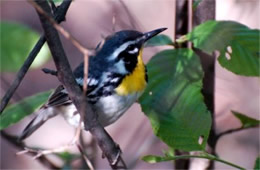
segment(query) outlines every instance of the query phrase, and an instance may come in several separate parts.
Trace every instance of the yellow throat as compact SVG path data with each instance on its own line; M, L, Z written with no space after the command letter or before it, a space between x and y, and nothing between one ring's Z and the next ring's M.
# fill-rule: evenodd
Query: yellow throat
M142 53L143 49L141 49L139 53L138 58L137 65L131 74L128 75L123 79L121 84L115 89L118 94L121 95L126 95L137 92L143 92L144 88L145 88L147 83L145 79L145 66L142 59Z

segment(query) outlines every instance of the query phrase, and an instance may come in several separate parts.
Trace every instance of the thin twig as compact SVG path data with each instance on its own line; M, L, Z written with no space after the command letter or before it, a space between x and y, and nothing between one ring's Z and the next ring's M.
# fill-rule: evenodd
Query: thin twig
M11 85L9 81L3 76L2 78L1 76L1 82L3 90L3 91L7 91ZM23 97L19 95L21 94L16 93L13 95L13 98L14 102L22 100L23 98ZM6 87L3 87L4 86Z
M89 160L84 152L83 148L81 147L80 143L77 142L77 146L81 154L88 166L90 170L94 170L94 168L90 160Z
M18 137L10 135L7 133L3 131L0 132L2 137L8 141L10 143L16 147L20 149L24 149L25 146L23 142L18 142ZM38 159L42 164L50 169L60 169L60 167L59 167L53 163L48 159L46 158L48 157L43 156ZM29 153L32 154L34 153Z
M32 0L28 0L29 3L36 8L36 10L44 16L56 29L57 30L67 39L71 41L74 46L81 52L85 55L88 55L88 49L87 49L77 40L67 31L62 27L51 17L44 12L42 8L38 5L37 4L36 2Z
M57 71L46 68L43 68L42 71L46 74L50 74L56 76L57 76Z
M0 114L2 114L9 101L20 84L22 80L27 72L30 66L34 60L41 48L45 42L46 40L44 36L42 35L35 46L22 66L17 74L15 79L10 87L7 91L2 99L0 109Z
M83 90L84 94L87 94L87 87L88 73L88 60L89 58L87 53L85 53L84 56L84 77Z
M44 12L42 9L36 2L32 1L29 0L29 4L30 3L35 7L37 11L46 17L46 18L64 37L71 41L74 46L81 52L83 53L84 57L84 76L83 91L84 93L82 94L86 94L87 90L87 86L88 70L88 49L87 49L67 31L64 28L57 24L55 20ZM77 143L77 140L78 142L81 131L81 125L84 119L84 114L81 114L79 124L76 130L76 133L72 141L72 144Z
M177 26L176 21L176 16L177 10L176 12L176 7L177 3L176 5L176 0L171 1L173 2L173 12L174 10L173 15L173 41L175 44L176 40L176 29L177 27L176 24Z
M26 147L23 147L25 148L21 151L16 153L16 155L21 155L27 153L33 153L35 154L33 158L33 159L37 159L45 155L56 153L58 153L63 152L67 150L74 145L70 144L67 144L69 145L64 145L56 148L50 149L46 149L40 150L42 149L38 149Z
M20 69L16 76L16 77L12 84L5 94L1 101L0 112L0 116L3 112L3 111L9 102L11 98L20 84L28 70L30 66L39 52L46 40L44 36L45 35L42 35L36 44L33 49L30 53L23 65ZM55 13L55 18L58 23L59 23L65 20L65 16L70 5L72 1L73 0L64 0L57 10L57 13Z
M238 132L244 130L252 128L258 127L260 126L252 126L250 127L243 127L231 129L220 133L216 135L216 139L215 140L217 141L222 137L228 134L235 133L233 132Z
M169 157L168 160L174 160L183 159L198 158L211 160L220 162L226 164L230 166L241 170L245 170L246 169L240 166L227 161L219 158L213 155L205 155L207 156L201 155L181 155L179 156L174 156L173 158ZM166 158L165 162L167 160Z
M193 4L193 0L188 0L188 31L189 33L192 29L193 25L193 10L192 6ZM192 49L190 48L192 48L192 43L190 42L188 42L188 48Z

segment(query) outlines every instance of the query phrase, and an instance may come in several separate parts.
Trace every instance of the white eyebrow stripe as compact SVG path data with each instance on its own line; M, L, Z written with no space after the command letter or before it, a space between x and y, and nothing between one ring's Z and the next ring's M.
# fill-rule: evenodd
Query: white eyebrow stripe
M134 44L136 42L134 41L129 41L123 44L117 49L112 53L113 54L109 56L108 59L109 61L114 60L115 60L118 55L127 48L130 44Z

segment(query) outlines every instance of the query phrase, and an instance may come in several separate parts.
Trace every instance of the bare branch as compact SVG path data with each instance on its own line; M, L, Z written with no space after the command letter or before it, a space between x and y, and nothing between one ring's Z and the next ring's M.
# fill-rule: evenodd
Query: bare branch
M42 35L36 44L33 49L30 53L23 65L20 69L16 76L16 77L12 84L5 94L1 101L0 112L1 115L11 98L23 79L29 68L32 63L42 47L46 40L44 36L45 35ZM55 14L55 20L59 23L65 20L65 16L70 5L72 1L73 0L64 0L62 4L58 7L57 11Z
M10 87L7 91L2 99L0 109L0 114L2 114L9 101L20 84L22 80L27 72L30 66L39 52L41 48L45 42L46 40L44 36L42 35L40 39L39 39L37 43L22 66L17 74L15 79Z
M188 8L188 28L187 29L189 33L192 29L193 27L193 11L192 7L193 3L193 0L188 0L188 4L187 2ZM192 49L190 48L192 48L192 43L190 42L187 43L188 48Z
M104 154L110 163L110 166L114 169L120 168L118 164L123 162L120 155L121 153L119 147L115 144L113 140L100 124L97 120L97 117L89 105L86 99L85 95L83 95L81 90L78 85L77 85L69 64L58 34L57 30L53 27L51 22L47 19L45 15L40 12L37 7L36 9L41 21L42 26L44 30L48 44L54 60L56 67L58 71L58 76L57 76L60 81L66 88L68 92L71 99L80 113L81 117L84 115L85 117L84 121L85 129L90 131L90 132L98 143ZM43 13L45 13L50 16L52 15L50 7L46 1L36 1L38 6L42 9ZM123 168L127 168L124 164Z
M57 76L57 71L48 69L49 68L43 68L42 71L46 74L50 74L56 76Z
M55 28L57 30L66 38L71 41L74 46L81 52L83 53L84 57L84 78L83 89L83 93L86 94L87 90L87 86L88 68L88 50L77 40L67 31L64 28L59 25L47 14L43 10L37 3L33 1L29 1L36 9L36 10L44 16ZM81 125L84 119L85 114L81 114L79 124L76 130L76 132L74 138L73 136L72 143L68 145L69 146L76 144L79 139L81 131ZM40 153L54 153L52 151L55 151L55 149L52 149L51 152L50 152L47 150ZM52 2L52 10L55 6ZM67 146L67 145L66 144L65 149ZM60 147L63 148L63 146Z
M216 142L216 144L219 139L220 138L228 134L235 133L233 132L238 132L244 130L252 128L259 127L258 124L257 126L245 127L236 128L225 131L220 133L216 135L216 139L215 137Z

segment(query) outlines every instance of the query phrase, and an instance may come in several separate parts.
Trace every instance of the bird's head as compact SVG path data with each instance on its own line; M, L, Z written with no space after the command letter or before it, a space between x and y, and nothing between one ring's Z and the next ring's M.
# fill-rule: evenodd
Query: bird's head
M114 71L118 72L120 74L127 74L132 72L135 67L136 69L137 63L141 60L142 54L142 49L145 42L156 35L167 29L168 28L161 28L149 32L143 33L137 31L131 30L125 30L117 32L112 35L108 36L103 42L99 43L99 44L96 49L96 56L108 61L109 63L113 63L114 67Z

